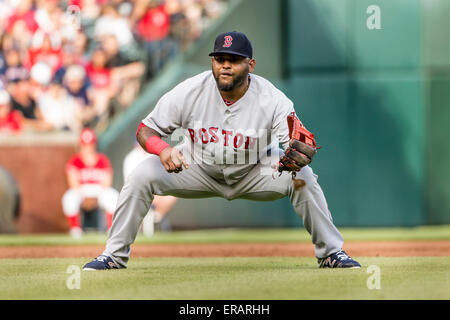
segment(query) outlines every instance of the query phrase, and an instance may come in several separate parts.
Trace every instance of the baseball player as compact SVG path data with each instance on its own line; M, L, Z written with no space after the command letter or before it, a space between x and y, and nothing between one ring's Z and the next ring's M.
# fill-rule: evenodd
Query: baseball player
M109 160L106 155L96 151L97 142L97 138L95 133L92 129L86 128L81 131L79 139L80 147L80 152L74 155L69 161L66 166L66 173L69 189L64 194L62 200L63 211L67 218L69 223L71 237L78 238L82 235L81 218L80 213L81 209L90 210L94 209L98 207L104 210L108 229L111 227L113 214L119 193L112 186L113 171Z
M317 181L318 177L308 165L316 151L314 138L296 118L293 103L267 80L254 74L255 61L251 44L244 34L235 31L217 35L211 55L212 70L206 71L184 81L161 97L153 111L138 126L137 138L142 147L152 155L135 168L121 191L104 252L84 266L84 270L98 270L126 268L130 253L130 246L134 242L138 229L156 194L188 198L222 197L229 200L240 199L267 201L288 197L298 215L302 218L304 226L311 235L320 268L359 268L360 264L348 256L343 249L343 237L334 224L323 193ZM184 142L173 148L160 138L176 134L178 128L184 129ZM272 175L274 167L279 173Z

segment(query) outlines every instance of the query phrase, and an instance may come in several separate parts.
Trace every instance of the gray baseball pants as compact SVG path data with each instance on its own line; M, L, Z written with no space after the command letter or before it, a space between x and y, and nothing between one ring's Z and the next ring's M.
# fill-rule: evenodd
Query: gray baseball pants
M120 193L117 207L114 214L112 226L109 232L105 250L102 254L110 256L120 267L126 267L130 254L130 245L134 242L142 221L149 209L154 195L171 195L182 198L195 198L222 197L226 199L246 199L260 201L269 201L289 197L295 211L301 218L306 229L311 234L312 242L315 246L315 254L317 258L323 258L342 249L343 243L343 237L332 222L332 218L325 198L321 188L317 181L317 177L309 166L303 167L296 177L304 180L306 184L298 189L294 188L291 175L286 172L274 179L271 175L261 175L262 163L256 164L254 168L239 181L231 186L211 178L200 164L193 164L179 173L168 173L161 164L158 156L150 156L136 167L125 183Z

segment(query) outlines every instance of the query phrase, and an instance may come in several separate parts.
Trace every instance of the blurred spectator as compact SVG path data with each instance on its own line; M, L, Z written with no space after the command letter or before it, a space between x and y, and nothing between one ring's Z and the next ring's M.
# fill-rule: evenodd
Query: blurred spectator
M88 78L95 89L100 90L107 89L111 87L111 72L110 67L107 66L107 56L105 51L99 45L92 53L92 57L91 61L87 64L86 69Z
M103 37L102 36L101 44L107 59L106 66L111 69L111 75L114 88L116 92L114 95L118 104L122 107L128 107L137 95L140 89L140 85L145 71L145 67L144 63L138 60L128 58L127 56L119 51L119 45L115 35L108 35Z
M25 61L25 65L30 69L38 62L45 62L51 67L52 77L56 72L62 65L62 59L63 53L60 44L59 38L55 37L48 33L36 33L33 39L33 46L28 51Z
M142 82L156 76L167 61L199 37L212 20L220 15L227 0L69 0L65 1L49 0L2 0L0 4L0 44L0 89L7 89L12 96L11 105L24 116L24 127L31 130L55 130L62 129L76 130L82 126L96 126L98 131L107 126L112 116L131 105L139 92ZM66 112L73 117L73 126L67 123L69 116L64 120L61 112ZM30 73L37 64L43 73L35 72L30 78ZM45 68L42 63L50 67L50 76ZM53 117L49 116L51 111L56 111ZM67 104L57 109L59 103ZM29 94L24 92L29 87Z
M37 104L45 122L49 124L53 130L68 130L76 132L80 131L82 124L82 113L81 106L77 103L75 99L70 96L65 89L58 84L51 81L51 71L49 66L41 62L32 67L31 73L31 77L34 82L34 89L37 96Z
M9 84L8 89L10 93L11 97L11 104L13 109L18 111L22 114L23 120L23 125L24 129L28 130L29 129L39 131L44 131L51 130L52 128L51 124L47 123L44 118L34 99L31 96L30 84L28 78L19 78L14 80Z
M2 64L0 67L0 76L5 84L6 83L12 82L18 79L23 79L27 78L29 73L27 69L22 65L21 60L20 52L17 48L12 48L4 52L4 56L2 60Z
M86 21L94 21L100 16L101 10L100 1L94 0L71 0L69 5L74 5L79 7L81 11L82 15L82 16L85 20Z
M64 88L55 83L50 83L48 87L39 98L38 102L40 111L42 113L43 117L47 123L51 124L51 128L57 130L66 130L75 132L79 132L82 125L81 120L81 116L79 106L72 97L69 96Z
M37 8L35 12L35 19L38 25L39 29L43 31L44 33L48 33L57 32L61 26L62 18L62 11L59 5L60 1L56 0L36 0L37 4Z
M17 134L21 133L22 127L22 118L21 113L17 111L12 109L10 101L10 96L6 90L0 90L0 134Z
M29 0L20 0L15 7L15 3L9 3L12 7L12 15L8 19L6 31L11 36L14 41L16 46L19 47L22 52L24 52L28 49L32 35L38 28L38 25L35 18L35 12L33 9L33 1Z
M3 60L4 58L4 53L8 51L13 49L18 48L18 44L15 41L11 34L7 33L2 33L0 42L1 40L0 50L1 48L0 54L2 57Z
M62 58L62 64L56 71L54 77L54 81L62 85L63 83L64 76L68 68L73 65L81 65L85 64L85 62L82 54L79 54L79 53L74 45L70 44L67 45L63 47Z
M35 12L36 11L32 10L33 6L33 0L20 0L15 8L11 8L13 13L9 16L8 21L6 27L6 31L11 34L16 23L20 22L24 22L26 28L30 33L34 33L39 27L35 18Z
M10 16L11 17L13 13L13 7L11 4L12 1L16 1L14 0L7 0L3 1L0 1L0 30L6 30L8 24L8 20Z
M120 47L126 47L130 45L134 39L130 27L129 22L119 14L117 6L109 3L103 5L101 16L97 20L95 25L94 34L94 38L99 39L105 35L114 35L118 42Z
M181 49L183 49L187 46L190 32L189 23L184 12L182 4L180 0L167 0L166 3L165 8L170 17L170 33L173 38L176 39L178 47Z
M158 73L163 66L167 59L175 54L175 46L173 46L173 42L168 38L170 29L170 18L168 13L166 12L164 3L157 0L137 0L132 17L133 21L137 21L136 29L138 34L144 42L147 55L148 70L150 75L152 77Z
M87 81L85 68L80 65L72 65L66 70L63 80L63 84L69 95L71 97L76 101L79 106L80 117L80 121L83 127L88 126L93 126L98 121L97 116L97 111L94 103L95 101L94 94L88 81Z
M73 47L74 55L76 55L80 60L85 61L89 60L89 56L88 45L89 40L86 34L83 32L79 30L77 33L75 38L71 44Z
M91 129L83 129L80 135L80 151L71 158L66 166L66 175L69 187L62 199L63 211L68 220L70 228L70 234L74 237L80 237L83 233L80 213L82 210L90 212L98 208L104 210L108 231L111 226L114 211L118 198L118 191L112 188L113 169L107 156L98 152L96 148L97 144L97 138L95 132Z
M201 36L202 30L202 19L203 9L199 1L188 1L188 4L185 5L184 14L188 22L189 27L189 31L187 35L189 40L194 40Z
M108 108L109 109L111 97L115 95L115 88L111 80L111 69L107 67L107 55L101 47L97 47L92 54L92 59L86 67L87 75L92 86L94 101L94 107L99 124L96 125L106 125L109 118Z

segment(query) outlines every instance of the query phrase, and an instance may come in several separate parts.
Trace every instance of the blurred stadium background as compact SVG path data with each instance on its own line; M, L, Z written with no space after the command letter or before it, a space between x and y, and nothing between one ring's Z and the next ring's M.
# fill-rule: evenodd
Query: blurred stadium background
M0 166L10 173L0 175L1 196L15 199L1 202L2 216L17 214L15 226L20 233L47 232L66 232L68 225L61 208L61 198L67 187L64 171L65 163L76 150L79 127L92 126L99 135L99 149L110 157L114 170L114 185L119 191L123 184L122 163L125 156L133 147L137 124L151 111L159 97L185 78L210 68L209 53L216 35L229 30L243 31L252 42L257 63L255 73L270 79L294 102L297 113L303 122L316 136L321 149L312 165L324 190L336 225L352 227L437 225L450 223L450 149L447 143L450 96L450 43L445 32L449 26L450 2L445 0L238 0L95 1L12 0L0 2L1 62L1 87L19 100L28 92L43 115L27 121L14 133L0 132ZM301 223L286 198L273 202L229 201L215 198L202 200L180 200L169 214L172 229L187 229L221 227L299 227ZM92 101L81 99L84 106L69 106L77 95L69 82L80 78L81 73L92 92ZM370 30L366 24L369 5L377 5L381 11L381 29ZM55 110L61 118L45 118L47 110ZM39 63L41 58L53 64L49 70ZM75 115L78 108L87 112L81 116ZM76 65L84 68L69 68Z

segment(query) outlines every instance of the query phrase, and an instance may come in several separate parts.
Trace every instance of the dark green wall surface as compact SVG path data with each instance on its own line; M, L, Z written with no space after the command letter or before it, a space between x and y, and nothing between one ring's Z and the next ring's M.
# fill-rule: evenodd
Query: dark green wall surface
M425 154L426 124L425 120L427 84L423 67L422 2L417 0L290 0L285 2L287 17L287 38L286 93L295 103L296 111L310 130L315 133L322 148L318 153L312 165L327 196L336 224L354 226L419 225L430 221L425 210L425 176L426 158ZM365 24L369 15L366 11L369 5L378 5L381 13L381 30L369 30ZM442 221L434 219L435 224Z

